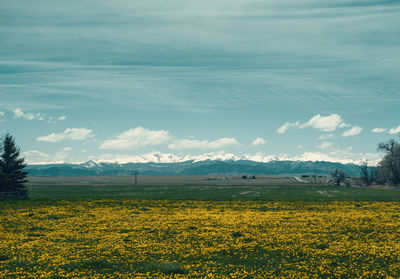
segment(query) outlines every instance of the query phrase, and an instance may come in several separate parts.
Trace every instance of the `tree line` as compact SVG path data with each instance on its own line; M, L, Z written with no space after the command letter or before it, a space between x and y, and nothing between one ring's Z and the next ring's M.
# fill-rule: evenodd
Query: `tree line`
M366 160L360 166L360 181L363 185L368 186L375 184L379 185L383 185L400 186L400 142L392 139L387 142L379 143L377 150L385 153L382 159L376 167L370 166ZM346 181L346 173L342 170L334 169L331 174L334 184L338 186L342 184L350 185L347 179Z

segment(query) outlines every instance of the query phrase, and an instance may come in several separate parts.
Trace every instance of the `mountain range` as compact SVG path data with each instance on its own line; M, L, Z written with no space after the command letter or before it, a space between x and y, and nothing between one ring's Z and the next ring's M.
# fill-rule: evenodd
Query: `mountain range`
M317 161L271 160L267 162L260 162L249 160L238 159L214 160L210 159L199 161L193 160L178 162L141 162L119 163L89 161L81 164L52 164L28 165L26 169L30 176L64 176L68 177L75 176L117 176L134 175L136 171L141 175L245 175L297 176L302 175L312 175L316 173L323 176L328 175L336 168L344 171L350 176L355 177L360 175L360 170L359 166L353 163L345 164L337 162Z

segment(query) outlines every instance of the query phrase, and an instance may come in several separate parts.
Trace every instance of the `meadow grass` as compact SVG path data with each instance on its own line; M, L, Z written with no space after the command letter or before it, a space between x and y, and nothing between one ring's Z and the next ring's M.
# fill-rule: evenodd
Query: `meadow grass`
M99 185L36 185L34 186L28 186L28 192L31 200L57 200L70 199L74 200L91 199L130 199L173 200L281 200L285 201L290 200L313 200L317 201L334 200L394 201L400 201L400 191L392 189L349 188L329 186L287 185L273 186L275 185L261 186L255 185L229 186L209 185L205 186L197 185L193 186L189 185L185 186L161 185L143 186L111 185L113 186Z
M0 252L0 278L400 278L400 202L348 201L233 201L109 200L97 200L23 201L0 203Z
M140 176L138 186L133 186L133 177L31 177L28 186L30 200L97 199L127 199L180 200L298 200L313 200L317 201L332 200L400 201L400 191L396 189L355 188L328 186L319 178L319 184L306 183L299 183L290 178L261 176L256 179L243 180L238 177L232 177L222 180L220 176L190 176L168 177Z
M177 186L168 180L157 179L139 186L130 185L129 179L82 179L36 179L28 185L30 200L0 202L0 278L222 278L400 278L400 191L368 188L350 188L300 184L280 178L261 181L232 181L212 180L190 177L176 180Z

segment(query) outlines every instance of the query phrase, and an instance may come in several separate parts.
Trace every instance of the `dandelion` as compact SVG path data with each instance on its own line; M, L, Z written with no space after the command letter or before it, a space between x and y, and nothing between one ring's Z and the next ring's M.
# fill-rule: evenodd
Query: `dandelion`
M196 278L267 278L370 277L400 278L399 218L400 202L273 202L229 201L223 202L201 201L140 201L87 200L83 201L36 201L0 204L0 278Z

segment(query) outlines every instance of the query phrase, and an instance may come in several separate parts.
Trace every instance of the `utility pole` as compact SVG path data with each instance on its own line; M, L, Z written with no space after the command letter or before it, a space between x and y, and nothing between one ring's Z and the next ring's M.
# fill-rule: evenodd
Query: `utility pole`
M137 186L137 179L138 173L139 172L135 171L135 186Z
M314 176L315 180L315 184L317 184L317 174L316 169L315 167L315 172Z

